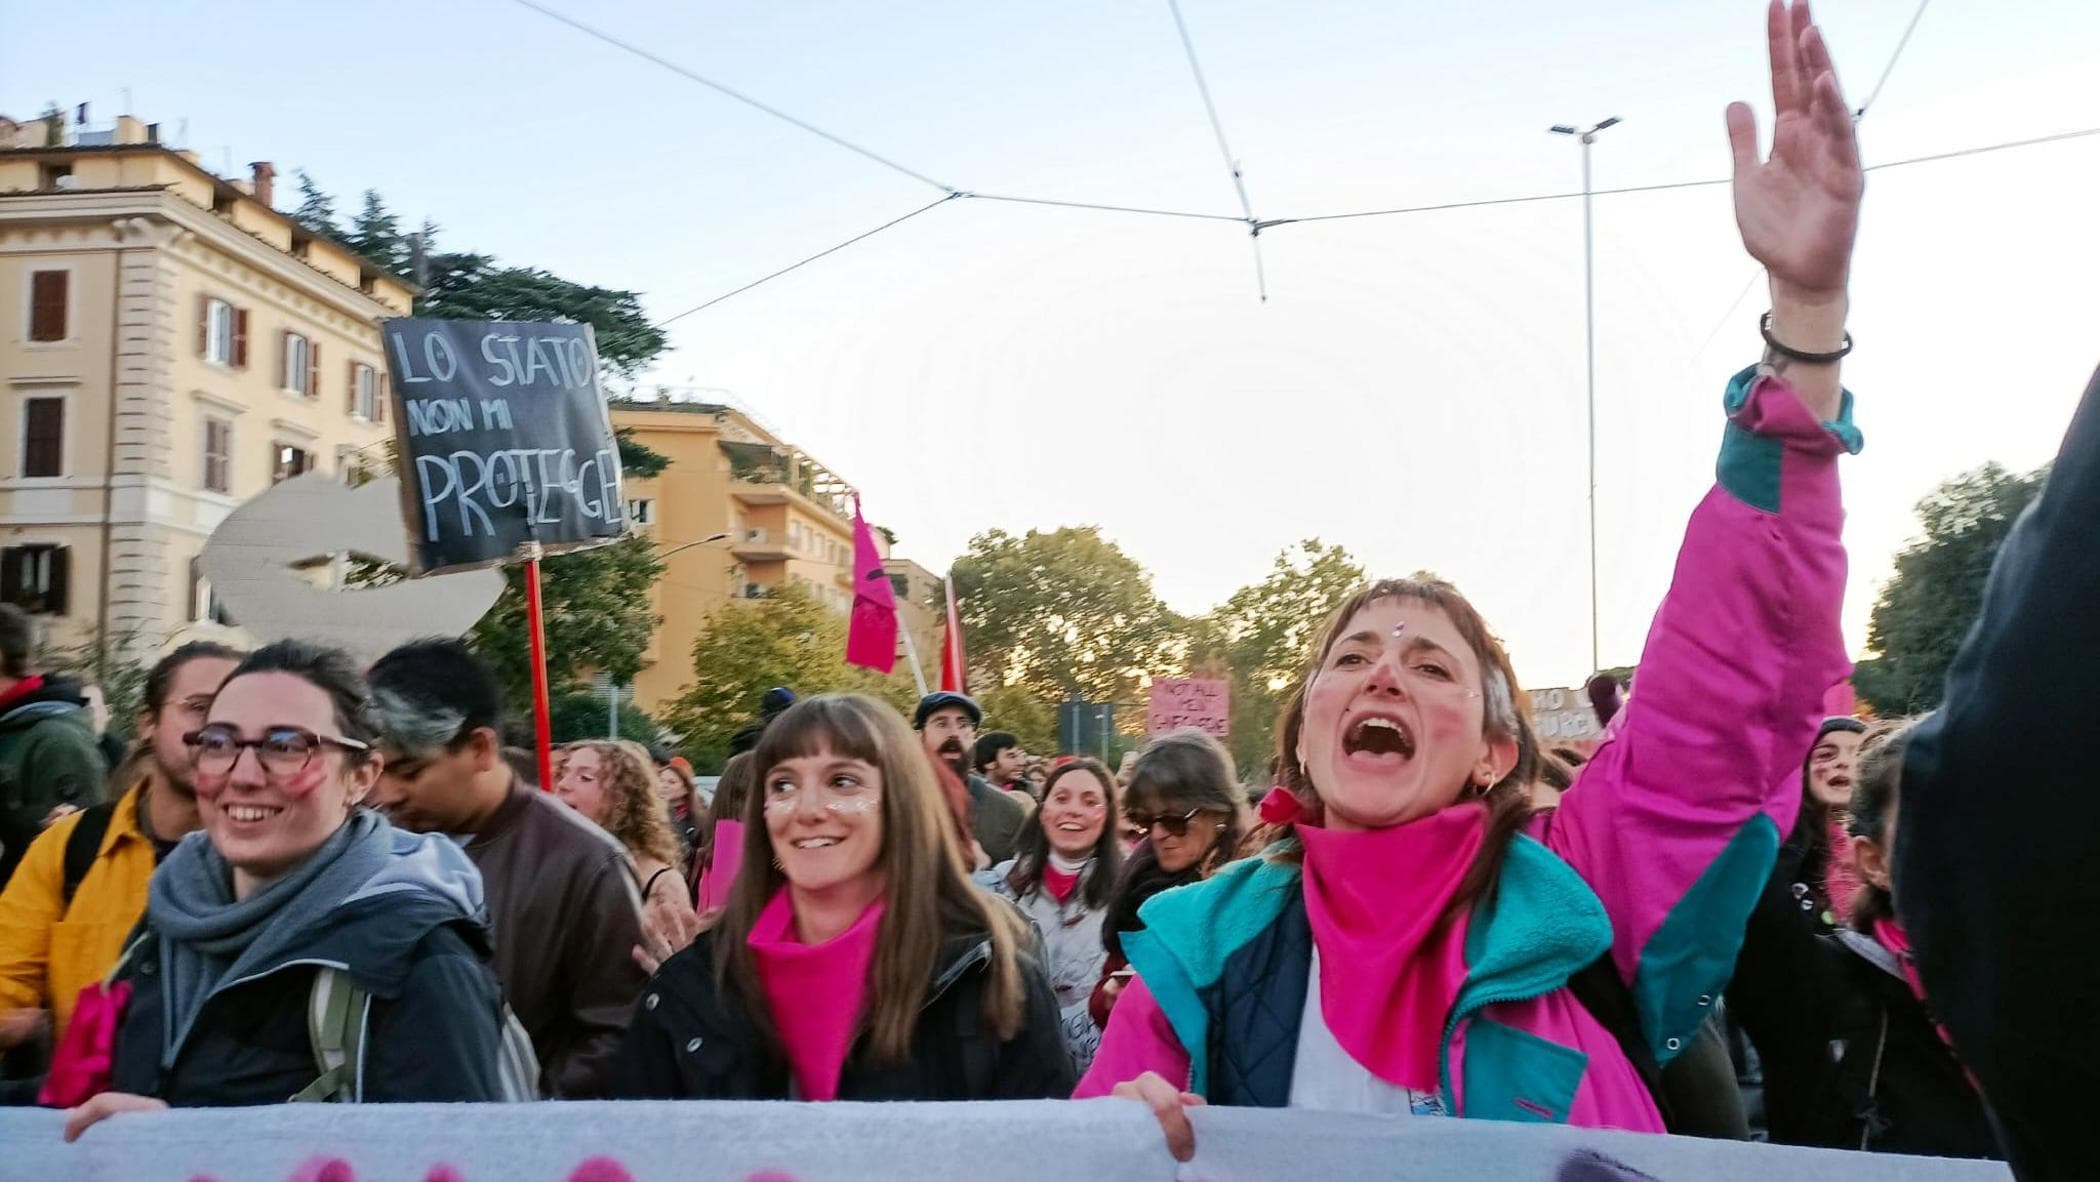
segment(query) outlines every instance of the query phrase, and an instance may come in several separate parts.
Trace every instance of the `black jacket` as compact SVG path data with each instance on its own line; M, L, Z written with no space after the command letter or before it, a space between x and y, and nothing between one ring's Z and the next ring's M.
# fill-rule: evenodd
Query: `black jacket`
M2095 1135L2092 1100L2100 1091L2100 945L2091 934L2100 904L2100 813L2091 755L2096 695L2092 677L2100 652L2100 374L2095 375L2072 421L2046 486L2001 546L1987 583L1980 615L1954 660L1940 711L1913 733L1902 774L1896 838L1896 903L1917 954L1924 984L1986 1096L2016 1174L2023 1178L2100 1178L2100 1136Z
M1727 999L1728 1010L1757 1047L1763 1070L1767 1125L1773 1143L1950 1157L1997 1157L1997 1150L1981 1100L1908 983L1894 954L1865 935L1847 929L1825 932L1818 911L1803 908L1783 864L1752 914Z
M1052 990L1037 963L1023 955L1022 966L1026 1010L1022 1030L1011 1040L998 1044L981 1028L982 996L992 946L982 935L952 937L945 947L915 1033L913 1051L907 1063L869 1063L864 1038L849 1052L836 1095L841 1100L973 1100L1065 1098L1075 1083ZM614 1097L672 1099L784 1099L790 1097L790 1072L784 1056L757 1037L743 1001L717 991L709 933L663 964L636 1009L613 1073Z
M318 961L348 965L354 981L372 995L361 1099L368 1101L493 1101L501 1098L496 1075L502 1026L503 995L489 966L485 929L427 900L395 895L363 899L333 911L312 939L275 960L272 967L221 989L208 999L169 1070L160 1065L168 1018L160 983L159 942L143 924L146 937L119 975L132 983L132 995L116 1042L112 1090L158 1097L176 1106L244 1106L284 1102L319 1076L308 1026L308 1004Z

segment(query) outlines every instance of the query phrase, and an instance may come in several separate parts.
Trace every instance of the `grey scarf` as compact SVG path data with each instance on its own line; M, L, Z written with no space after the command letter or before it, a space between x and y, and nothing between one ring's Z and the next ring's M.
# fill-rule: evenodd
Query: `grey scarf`
M302 862L245 899L234 899L231 867L201 831L188 835L151 877L147 921L159 940L167 1021L164 1030L163 1068L171 1067L206 1002L221 988L268 967L307 935L320 920L388 864L391 844L385 822L374 813L360 809Z

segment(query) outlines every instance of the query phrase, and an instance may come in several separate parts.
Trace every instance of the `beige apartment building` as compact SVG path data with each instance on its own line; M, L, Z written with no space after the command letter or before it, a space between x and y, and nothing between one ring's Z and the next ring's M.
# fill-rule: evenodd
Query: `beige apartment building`
M248 181L227 181L160 143L156 129L127 116L105 131L66 133L55 146L46 123L0 120L0 597L47 617L52 645L106 641L139 657L188 634L217 632L225 621L195 563L207 536L232 509L282 479L310 470L348 473L377 454L389 433L378 320L411 312L413 288L334 243L314 236L272 207L272 166L259 162Z
M628 476L624 482L634 528L655 539L666 568L652 592L652 607L662 621L645 656L647 667L634 679L635 702L649 712L676 698L691 679L691 651L712 613L733 599L760 597L785 582L798 582L842 615L850 610L854 592L851 489L841 478L734 406L665 396L653 400L615 401L610 409L613 424L672 462L656 477ZM935 604L939 602L938 579L914 563L889 558L889 543L879 528L875 538L901 602L900 623L923 646L929 619L938 645L938 608L925 607L926 586L931 582Z

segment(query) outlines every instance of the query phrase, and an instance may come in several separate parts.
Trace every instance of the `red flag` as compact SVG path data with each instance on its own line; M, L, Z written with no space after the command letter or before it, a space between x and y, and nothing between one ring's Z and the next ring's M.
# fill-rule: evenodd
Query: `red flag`
M893 589L870 529L862 516L859 499L856 494L854 521L855 557L854 597L851 609L845 659L848 664L861 666L886 674L894 669L898 639L898 620Z
M940 690L960 693L968 693L962 630L952 576L945 580L946 614L942 648L942 663L940 681Z

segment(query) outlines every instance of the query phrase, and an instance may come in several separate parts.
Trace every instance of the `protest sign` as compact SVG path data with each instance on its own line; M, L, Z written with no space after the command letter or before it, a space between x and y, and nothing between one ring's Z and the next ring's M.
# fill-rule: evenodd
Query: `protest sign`
M627 533L617 444L598 385L594 338L588 325L530 322L391 319L382 322L396 405L404 510L417 572L479 567L511 561L527 542L538 542L547 555L604 544Z
M91 1128L77 1144L62 1141L63 1111L0 1107L0 1182L322 1182L803 1182L996 1178L1000 1182L1068 1182L1071 1178L1161 1182L1268 1182L1297 1178L1404 1178L1411 1182L1625 1182L2010 1182L2003 1163L1946 1160L1482 1120L1410 1119L1293 1109L1202 1107L1191 1110L1198 1151L1191 1163L1175 1163L1151 1113L1135 1101L1106 1100L987 1103L843 1103L611 1101L470 1106L427 1104L292 1104L240 1109L201 1108L120 1115ZM989 1147L1021 1144L1026 1153L997 1153Z
M1181 678L1154 678L1151 683L1148 707L1148 734L1156 735L1187 727L1194 727L1222 739L1229 734L1230 694L1229 682L1217 679Z

